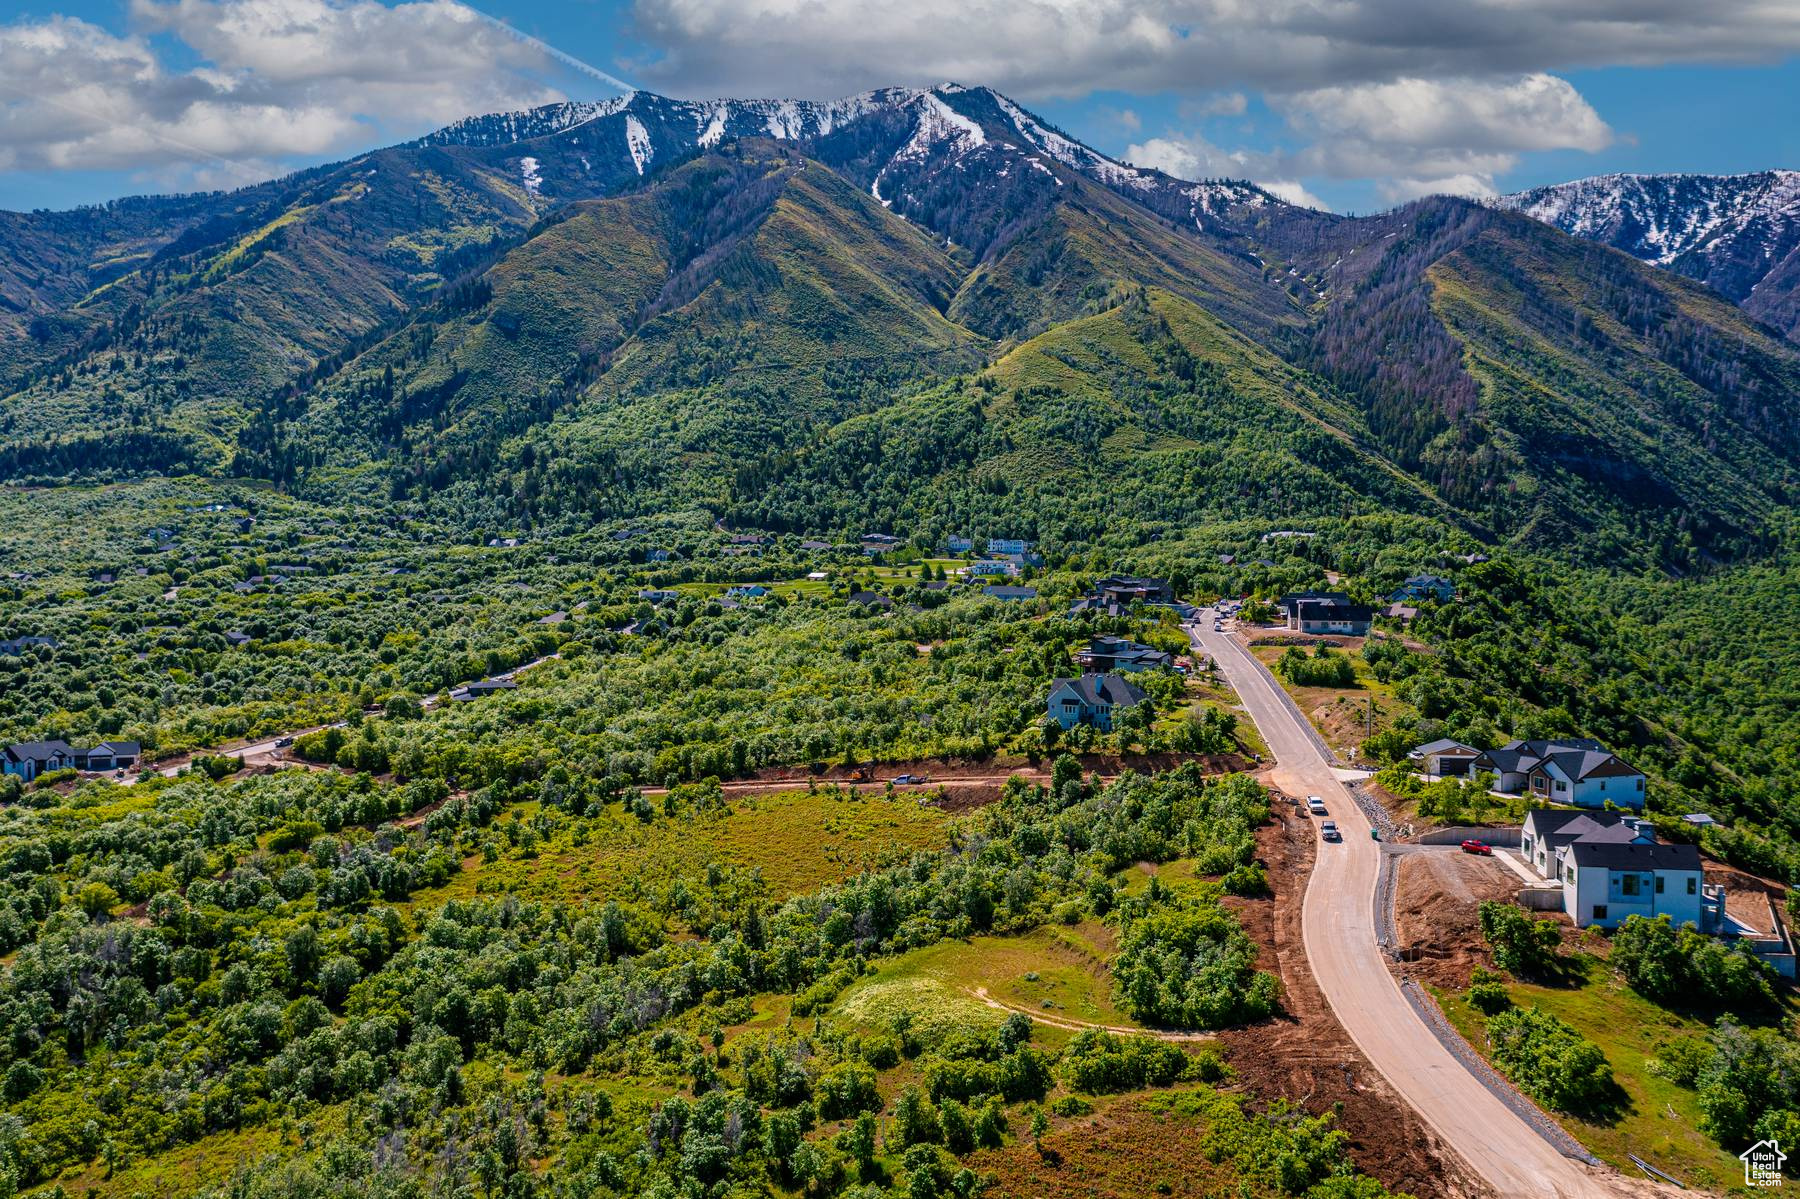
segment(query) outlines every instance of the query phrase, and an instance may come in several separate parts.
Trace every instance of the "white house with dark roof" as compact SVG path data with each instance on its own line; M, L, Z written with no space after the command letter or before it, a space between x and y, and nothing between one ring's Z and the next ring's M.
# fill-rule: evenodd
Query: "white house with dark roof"
M1513 741L1498 749L1486 751L1474 763L1475 769L1493 771L1497 777L1496 790L1506 793L1528 793L1547 802L1589 808L1603 808L1609 803L1616 807L1641 810L1645 802L1645 775L1597 742L1589 739Z
M1690 922L1704 932L1714 932L1723 924L1724 889L1705 884L1701 854L1695 845L1661 843L1649 821L1618 813L1536 809L1527 814L1521 838L1521 854L1541 876L1562 888L1564 910L1578 926L1615 927L1633 914L1653 919L1666 914L1677 927Z
M1060 678L1052 681L1047 701L1047 713L1065 730L1087 723L1105 732L1113 728L1115 713L1135 706L1146 699L1146 693L1114 673L1097 674L1090 672L1075 678Z
M1481 749L1447 738L1442 738L1416 747L1408 753L1408 759L1426 774L1434 776L1461 776L1469 774L1474 764L1482 755Z

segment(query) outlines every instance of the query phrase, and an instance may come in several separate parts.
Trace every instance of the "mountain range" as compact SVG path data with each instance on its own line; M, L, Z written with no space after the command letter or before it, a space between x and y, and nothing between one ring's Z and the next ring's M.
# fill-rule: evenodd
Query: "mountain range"
M43 483L159 472L233 473L311 492L404 496L519 522L628 516L680 504L773 528L948 524L989 513L1071 539L1116 527L1404 512L1492 540L1679 559L1741 551L1789 497L1800 461L1800 350L1782 338L1793 180L1567 185L1484 205L1440 196L1360 219L1295 207L1246 182L1188 182L1102 156L988 88L880 90L837 102L676 101L647 94L470 119L420 139L230 194L136 199L65 213L0 214L0 480Z

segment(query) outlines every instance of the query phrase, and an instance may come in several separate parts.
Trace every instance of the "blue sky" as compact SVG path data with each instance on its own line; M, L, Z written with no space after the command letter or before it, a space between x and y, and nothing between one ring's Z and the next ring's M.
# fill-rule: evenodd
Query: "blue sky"
M835 96L882 84L989 83L1106 153L1183 175L1249 177L1292 198L1345 211L1371 211L1429 191L1487 194L1608 171L1739 171L1800 166L1800 5L1743 1L1613 0L1598 6L1557 0L1259 0L1252 12L1233 0L834 0L600 0L580 4L494 0L481 11L632 84L678 96ZM464 114L609 93L608 87L451 0L37 0L0 9L0 208L64 207L125 194L238 185L423 132Z

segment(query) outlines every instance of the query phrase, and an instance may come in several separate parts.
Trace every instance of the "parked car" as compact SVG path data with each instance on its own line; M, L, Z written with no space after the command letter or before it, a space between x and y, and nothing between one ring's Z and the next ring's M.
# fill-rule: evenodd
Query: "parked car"
M1341 840L1341 835L1334 821L1327 820L1322 822L1319 827L1322 839L1335 842Z
M1313 795L1307 798L1307 806L1310 812L1315 815L1323 816L1328 814L1328 810L1321 797Z
M928 781L928 777L924 775L902 774L892 779L892 784L897 785L921 784Z
M1493 848L1485 842L1475 839L1461 841L1461 850L1466 853L1492 857Z
M277 749L282 749L291 747L294 743L294 738L290 736L278 737L274 744Z

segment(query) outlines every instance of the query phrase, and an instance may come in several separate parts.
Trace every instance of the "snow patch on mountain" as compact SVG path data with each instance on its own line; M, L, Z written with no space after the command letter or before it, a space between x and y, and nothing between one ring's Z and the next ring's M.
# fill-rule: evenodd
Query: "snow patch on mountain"
M1725 238L1753 231L1772 254L1779 239L1770 236L1769 223L1800 222L1800 171L1775 170L1748 174L1716 176L1671 174L1659 175L1612 174L1541 187L1497 198L1495 206L1514 209L1578 237L1603 242L1665 267L1684 255L1701 250Z
M627 115L625 122L625 135L628 149L638 174L643 175L646 167L654 158L654 149L649 132L635 116Z

